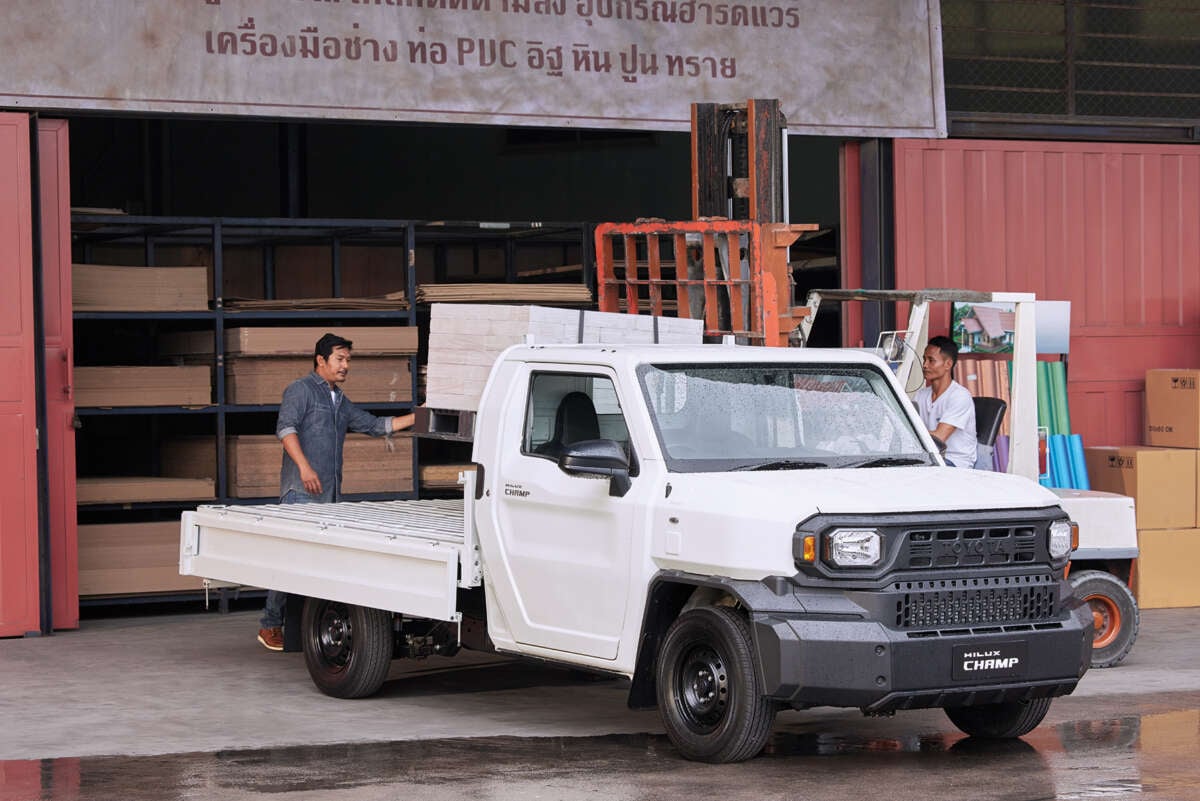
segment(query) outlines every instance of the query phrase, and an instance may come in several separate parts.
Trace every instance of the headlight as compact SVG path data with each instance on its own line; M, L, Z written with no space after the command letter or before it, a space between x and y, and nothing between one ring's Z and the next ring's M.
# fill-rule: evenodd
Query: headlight
M1049 554L1052 559L1060 559L1066 556L1071 552L1075 525L1067 520L1056 520L1049 527L1049 539L1048 546Z
M870 529L836 529L826 537L826 557L831 563L840 567L866 567L878 564L881 556L881 538L877 530Z

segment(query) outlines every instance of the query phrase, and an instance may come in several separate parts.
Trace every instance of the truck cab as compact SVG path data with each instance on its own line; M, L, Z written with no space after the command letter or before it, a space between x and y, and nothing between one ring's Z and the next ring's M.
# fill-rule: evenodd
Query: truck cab
M480 414L494 423L478 430L473 458L483 467L476 518L484 560L490 634L497 647L552 659L570 653L572 660L634 677L633 705L659 705L684 739L719 726L739 695L755 695L767 706L853 705L877 713L918 706L1023 705L1071 690L1088 665L1090 624L1060 577L1070 552L1071 527L1054 494L1019 477L947 468L885 363L866 353L720 346L603 348L567 347L512 349L495 367ZM737 649L671 632L715 627L749 635L741 645L755 667L740 688L727 671ZM711 675L711 709L697 691ZM608 466L589 461L605 442ZM680 626L687 616L705 625Z

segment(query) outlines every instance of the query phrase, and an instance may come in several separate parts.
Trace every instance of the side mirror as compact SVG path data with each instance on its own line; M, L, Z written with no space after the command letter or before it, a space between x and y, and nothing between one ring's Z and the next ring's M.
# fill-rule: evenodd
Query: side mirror
M610 479L609 494L614 497L623 497L631 487L629 459L623 447L615 441L607 439L597 439L577 442L569 445L559 458L558 467L568 474Z

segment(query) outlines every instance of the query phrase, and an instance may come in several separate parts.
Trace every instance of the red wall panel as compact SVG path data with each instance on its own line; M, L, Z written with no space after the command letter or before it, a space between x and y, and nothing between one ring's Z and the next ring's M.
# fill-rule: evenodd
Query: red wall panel
M28 115L0 113L0 364L4 365L5 378L0 383L0 474L0 637L39 631L35 383L34 377L29 122Z
M74 404L71 383L73 352L69 177L68 122L61 120L40 120L38 138L45 371L48 517L49 521L53 628L58 629L77 628L79 623L77 526L76 513Z
M1200 146L960 140L897 140L895 144L896 278L897 288L958 287L989 291L1028 291L1045 300L1071 300L1070 406L1073 428L1089 445L1141 443L1144 371L1158 367L1200 367ZM931 321L931 334L946 331L949 313L941 310Z

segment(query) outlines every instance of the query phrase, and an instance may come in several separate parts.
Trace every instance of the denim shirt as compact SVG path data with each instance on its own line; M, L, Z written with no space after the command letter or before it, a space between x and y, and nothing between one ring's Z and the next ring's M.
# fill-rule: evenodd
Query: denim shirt
M276 435L281 441L289 434L298 434L302 451L320 479L322 490L321 496L307 496L313 500L329 502L340 499L344 437L348 430L380 437L390 434L388 418L378 417L355 406L338 386L331 391L330 385L314 371L290 384L284 392L277 420ZM291 490L302 496L308 495L301 480L299 467L284 450L280 476L280 493L281 501Z

